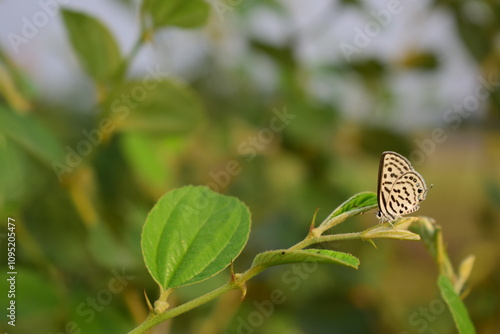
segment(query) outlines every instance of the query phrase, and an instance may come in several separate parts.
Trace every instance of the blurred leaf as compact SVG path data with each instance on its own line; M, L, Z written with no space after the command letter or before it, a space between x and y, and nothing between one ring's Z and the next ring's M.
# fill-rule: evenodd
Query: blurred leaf
M0 46L0 67L4 67L6 72L16 89L16 93L20 94L19 98L24 100L18 107L17 103L14 109L19 110L24 110L23 107L24 104L29 102L35 95L35 90L31 80L25 73L11 58L11 57L4 52Z
M407 53L401 61L401 63L405 68L410 69L431 70L435 70L439 66L439 62L437 57L434 53L428 52L411 52Z
M111 96L110 105L111 111L113 115L114 122L118 130L124 131L144 133L154 135L161 135L180 134L188 132L194 129L199 123L202 118L204 110L201 100L196 93L192 91L189 87L175 81L164 78L155 78L160 82L145 84L145 80L128 82ZM141 91L141 97L134 98L137 91ZM125 101L124 96L130 97Z
M171 166L173 156L176 156L179 152L179 147L183 147L178 141L185 138L153 138L139 134L129 133L121 136L121 146L129 164L134 171L141 184L145 186L146 190L156 198L160 197L171 183L173 176L173 172Z
M369 59L365 59L361 60L361 59L351 62L349 66L356 72L367 80L371 80L380 81L380 78L387 73L387 66L384 61L376 58L371 58Z
M495 39L489 34L489 27L485 29L481 26L471 21L467 18L463 17L460 13L460 9L459 8L456 17L455 15L456 23L458 28L458 32L464 44L467 48L470 53L475 59L478 63L482 63L488 56L492 50L492 45L491 41Z
M53 162L58 161L62 162L65 158L64 152L60 144L50 131L46 129L43 125L32 118L19 115L5 109L0 106L0 133L4 133L6 137L19 145L31 155L38 159L47 166L51 168Z
M15 145L0 133L0 163L0 189L0 214L4 213L7 214L7 212L3 212L8 201L14 202L22 199L28 186L26 180L27 178L26 163L19 152L20 148L13 146Z
M494 207L500 208L500 184L496 180L492 178L489 178L485 180L484 184L485 192Z
M39 272L23 268L18 265L16 279L16 294L15 298L16 306L16 333L24 333L33 332L33 326L37 326L37 332L49 332L57 323L54 316L61 304L58 294L57 285ZM5 298L1 298L0 306L6 311L8 301L7 295L7 290L5 290ZM8 320L5 316L4 321Z
M260 41L256 39L250 39L249 41L252 48L265 54L275 60L277 65L279 65L286 69L284 75L289 75L294 72L297 66L297 60L295 56L293 47L290 45L275 45Z
M191 0L187 1L183 0L144 0L142 8L143 18L146 16L150 16L152 21L153 28L158 28L166 26L176 26L184 28L191 28L203 25L207 20L210 10L210 6L206 1L200 0Z
M61 322L59 330L53 329L47 333L56 334L113 333L127 333L135 324L133 318L128 313L123 311L124 305L122 301L127 299L131 289L129 289L134 276L128 277L130 272L126 270L125 275L121 275L121 269L115 269L116 271L107 272L98 277L100 284L96 286L87 287L83 284L75 284L72 288L69 304L66 308L70 320L64 323ZM110 301L109 304L100 302L103 300ZM110 299L101 299L101 296L106 296Z
M18 88L14 79L2 65L0 62L0 96L4 96L8 104L13 108L20 111L24 111L30 109L30 102L24 97L22 93Z
M413 147L407 136L393 130L393 128L388 127L384 128L378 127L374 127L370 125L361 125L364 127L360 131L361 136L360 141L360 146L367 152L378 158L383 151L389 150L398 152L405 156L409 156Z
M455 290L459 293L461 294L464 290L464 288L469 278L473 268L476 259L474 255L468 255L462 262L459 267L458 271L457 280L455 283Z
M425 246L433 257L437 265L438 265L440 274L444 275L456 282L457 278L453 267L447 253L443 242L442 229L440 225L436 224L433 219L425 217L420 217L418 223L411 228L414 230L420 235Z
M452 284L449 278L441 274L438 279L438 285L442 296L448 306L454 320L457 329L460 334L472 334L477 333L472 322L470 319L468 312L464 304L454 289Z
M301 155L301 158L315 169L314 174L318 170L325 169L331 156L321 151L323 147L327 146L329 151L332 134L339 123L339 117L337 107L305 100L297 96L295 96L293 101L286 101L294 106L289 108L285 106L284 110L288 110L289 114L294 116L286 126L283 136L283 146L288 149ZM311 129L315 129L314 136L311 136ZM291 93L292 97L295 94ZM300 121L295 120L300 119Z
M344 5L350 5L354 6L361 7L361 3L360 0L341 0L341 3Z
M210 277L227 267L234 258L241 252L248 238L250 227L250 214L247 207L236 198L221 195L205 187L186 186L169 192L159 200L149 214L143 229L141 244L146 265L150 273L158 284L165 290L198 282Z
M99 214L97 209L96 188L96 182L94 172L95 172L94 168L88 165L83 165L77 169L72 173L71 182L69 182L69 194L78 213L79 213L80 217L87 227L92 228L100 222Z
M357 269L359 265L359 259L347 253L323 249L306 249L304 250L276 250L264 252L257 255L254 260L252 266L261 266L268 267L293 263L312 262L334 264L340 264Z
M111 230L103 223L99 222L94 224L90 227L88 243L89 248L96 261L105 267L111 268L111 269L119 267L130 267L136 265L135 260L130 251L121 244L113 234ZM107 256L103 256L104 253Z
M114 38L106 26L96 19L86 14L64 9L62 13L68 35L74 50L84 70L95 80L102 83L112 75L121 63L121 57L119 48Z

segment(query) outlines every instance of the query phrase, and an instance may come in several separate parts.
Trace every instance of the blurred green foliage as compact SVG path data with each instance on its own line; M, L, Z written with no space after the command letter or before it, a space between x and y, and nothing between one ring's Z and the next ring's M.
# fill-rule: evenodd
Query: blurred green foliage
M80 80L92 80L93 100L85 105L77 103L89 96L85 88L77 87L67 99L76 100L70 105L43 97L28 66L21 67L16 56L0 49L0 212L3 219L0 244L5 246L7 217L16 218L17 248L17 328L0 329L16 333L38 332L45 333L124 333L140 323L148 312L142 290L152 297L159 292L144 265L140 249L141 230L147 214L159 197L169 190L187 184L212 185L218 192L235 195L249 206L254 221L248 245L234 266L239 270L247 267L257 252L286 247L299 241L309 229L310 218L318 207L324 216L355 192L375 190L378 159L382 151L393 150L411 158L416 139L428 138L435 127L445 128L450 135L418 169L434 187L418 213L434 217L443 228L452 263L474 253L477 259L465 302L478 333L500 333L499 247L500 235L500 90L493 90L481 104L486 110L484 117L465 118L457 130L440 121L428 125L398 126L397 91L389 84L395 72L430 78L452 61L425 47L407 47L398 60L369 54L349 62L338 58L327 64L305 65L296 48L300 36L291 31L285 41L273 43L252 32L250 21L254 12L263 11L293 21L293 16L280 1L216 1L210 6L202 1L144 1L139 10L132 6L123 7L141 20L135 24L140 33L131 50L123 53L107 22L77 10L62 10L53 19L63 23L69 45L82 70ZM270 269L249 283L245 301L228 296L179 317L163 326L163 333L237 333L248 326L251 333L454 333L453 318L445 311L433 314L433 321L422 321L421 308L430 309L440 293L434 282L438 272L420 243L380 241L376 251L367 243L345 241L341 248L362 259L359 271L323 264L312 271L293 265ZM427 10L442 14L453 23L463 54L483 77L500 78L499 21L500 6L494 1L435 1L431 1ZM141 50L152 45L167 65L174 62L159 46L167 42L174 49L176 41L156 37L162 33L190 28L208 38L207 55L182 76L168 73L153 63L138 76L131 69ZM224 272L202 283L177 290L173 302L186 301L227 282L230 273ZM362 92L362 102L370 104L370 114L354 118L341 100L344 86ZM339 1L322 16L328 21L338 11L370 12L371 6L361 1ZM276 288L283 292L285 302L273 305L272 317L256 313ZM339 231L361 230L378 223L369 213L345 226L339 225ZM234 29L235 46L244 45L244 51L235 57L219 46ZM330 100L321 99L311 84L316 80L331 81ZM262 85L261 73L275 75L271 85ZM286 112L295 117L286 124L276 120ZM0 291L6 291L6 271L2 269ZM319 33L328 28L321 19L314 27ZM5 310L7 301L2 294L0 309ZM3 269L6 259L3 247L0 258ZM125 279L110 287L117 275ZM383 33L371 42L376 45L383 37ZM340 248L335 242L329 248Z

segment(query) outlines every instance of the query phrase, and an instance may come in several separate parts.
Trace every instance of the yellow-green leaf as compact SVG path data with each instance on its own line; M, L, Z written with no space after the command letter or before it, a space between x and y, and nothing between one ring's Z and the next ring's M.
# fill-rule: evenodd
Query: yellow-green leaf
M360 236L365 239L376 239L380 238L389 239L412 240L420 240L420 235L407 230L411 224L419 219L418 217L410 217L406 218L402 218L400 219L392 225L388 223L381 225L375 226L365 231Z

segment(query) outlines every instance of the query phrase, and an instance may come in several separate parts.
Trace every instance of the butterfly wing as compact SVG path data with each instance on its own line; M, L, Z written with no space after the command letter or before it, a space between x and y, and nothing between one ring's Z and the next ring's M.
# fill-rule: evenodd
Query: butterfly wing
M411 171L414 171L412 165L406 158L395 152L389 151L384 151L381 157L379 168L378 183L378 188L377 192L379 209L380 210L378 216L383 219L387 219L391 221L396 219L389 212L391 190L398 180L405 174Z
M415 171L411 171L404 174L399 178L395 182L390 190L386 208L387 216L396 219L402 216L416 211L419 207L419 203L425 198L426 186L424 181L420 174Z

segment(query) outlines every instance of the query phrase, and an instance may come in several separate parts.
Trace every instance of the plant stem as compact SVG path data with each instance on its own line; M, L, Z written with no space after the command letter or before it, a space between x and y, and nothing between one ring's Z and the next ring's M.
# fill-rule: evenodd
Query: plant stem
M186 312L210 301L229 291L236 289L241 289L244 295L246 290L245 285L246 281L247 281L261 272L266 268L262 266L255 266L240 274L236 274L234 279L226 284L216 289L188 302L159 314L152 312L150 314L143 323L128 333L129 334L138 334L143 333L148 329L166 320ZM361 238L362 232L356 232L352 233L348 233L322 236L320 235L314 236L314 233L308 235L304 240L289 248L289 250L300 250L312 244L331 241L357 239Z
M234 282L230 282L217 289L207 293L197 298L183 304L179 306L166 311L160 314L150 313L146 320L133 330L128 333L130 334L137 334L145 332L148 329L170 318L177 316L203 304L208 302L229 291L239 288Z
M242 274L237 274L235 280L231 281L215 290L214 290L181 305L159 314L151 313L140 325L127 334L137 334L145 332L148 329L168 319L172 318L208 302L231 290L240 289L245 291L245 283L250 279L264 270L266 268L262 266L256 266L250 268Z
M361 238L361 232L354 232L352 233L336 234L332 235L320 236L314 236L308 237L302 241L293 246L288 249L290 250L300 250L310 245L318 243L345 240L357 239Z

